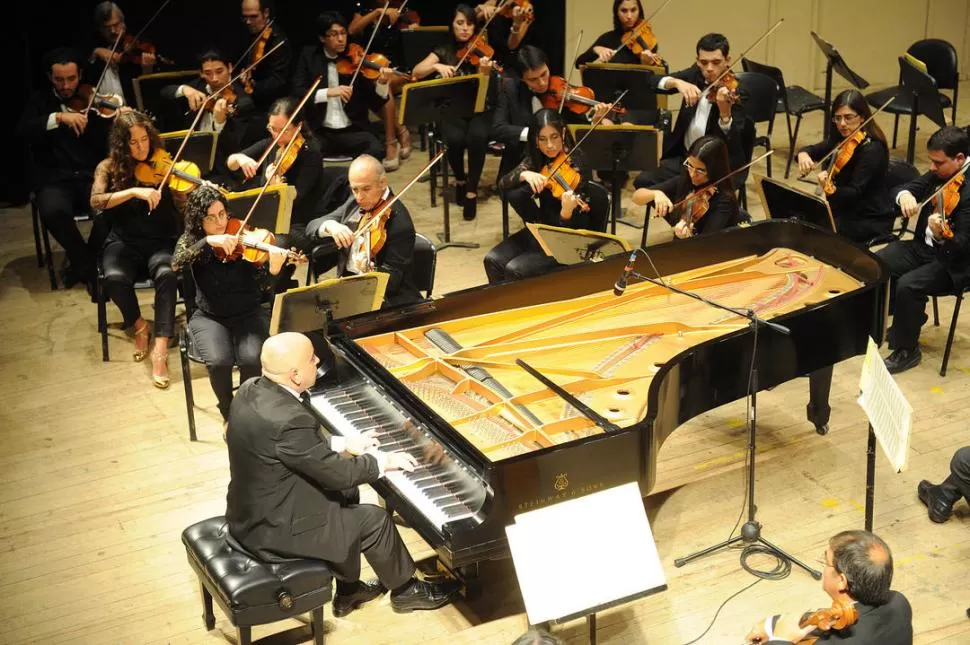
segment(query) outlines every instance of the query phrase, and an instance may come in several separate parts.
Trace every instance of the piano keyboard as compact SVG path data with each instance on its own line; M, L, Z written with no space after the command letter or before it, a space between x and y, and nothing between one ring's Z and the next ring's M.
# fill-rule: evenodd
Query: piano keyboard
M440 531L446 523L476 517L484 497L484 485L443 451L440 444L389 402L364 380L359 379L311 392L310 403L316 411L326 419L339 435L348 436L373 431L378 439L381 452L406 452L417 459L418 466L413 472L387 471L384 478Z

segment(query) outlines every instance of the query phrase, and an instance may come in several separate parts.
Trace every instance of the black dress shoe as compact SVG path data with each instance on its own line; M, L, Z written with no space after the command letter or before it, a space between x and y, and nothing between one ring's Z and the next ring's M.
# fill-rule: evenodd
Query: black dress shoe
M477 214L477 198L468 198L467 195L464 199L463 208L463 220L470 221L475 219Z
M367 582L358 581L356 590L352 593L348 594L339 594L335 595L332 603L332 612L335 617L344 617L350 613L361 605L374 599L386 592L385 587L375 580Z
M462 586L460 582L450 581L439 583L430 583L415 579L406 590L400 593L391 593L391 603L393 610L397 613L406 613L416 610L429 610L436 609L452 601L458 594Z
M921 350L917 347L914 349L897 349L890 354L885 360L885 364L890 374L897 374L917 366L921 360Z
M935 485L926 480L922 480L918 485L918 497L928 508L928 515L931 520L936 523L943 523L947 521L951 515L953 503L941 486Z

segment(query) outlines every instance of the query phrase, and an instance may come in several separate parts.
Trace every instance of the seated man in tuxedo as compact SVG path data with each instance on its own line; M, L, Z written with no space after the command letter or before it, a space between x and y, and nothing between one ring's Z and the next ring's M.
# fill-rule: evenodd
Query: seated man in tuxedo
M107 66L99 92L123 97L126 105L135 106L135 101L132 80L140 75L152 73L158 57L152 53L139 53L134 55L134 60L126 60L123 55L123 46L119 44L116 52L112 55L111 51L118 36L126 32L125 15L115 2L105 1L96 5L94 12L94 27L97 35L88 60L88 66L84 73L92 84L97 82Z
M70 49L58 48L44 57L51 86L37 90L28 100L18 126L18 135L29 143L31 151L31 181L40 218L58 243L64 248L69 265L62 273L63 285L70 287L79 282L89 282L94 278L95 258L106 235L92 234L92 242L98 248L89 248L75 223L75 215L90 213L89 201L95 166L107 156L107 137L111 121L90 113L72 110L69 106L75 100L82 110L88 102L77 95L82 80L79 57Z
M831 538L824 554L822 586L834 603L854 604L858 614L858 622L841 630L832 629L818 642L860 645L913 645L912 609L904 595L890 589L893 575L893 558L888 545L874 533L858 530L840 532ZM799 628L800 615L770 617L755 624L746 637L745 643L781 645L798 642L815 631L814 627Z
M895 374L916 367L922 358L918 343L921 328L927 319L925 308L929 296L951 294L970 278L970 185L965 176L954 178L964 168L970 154L970 138L964 129L950 126L939 130L929 138L927 145L931 171L897 189L894 201L905 218L918 216L913 239L894 242L879 251L877 255L889 266L893 285L890 297L890 310L893 315L892 325L887 334L891 353L885 360L888 371ZM944 215L938 199L931 200L920 212L919 203L928 198L951 178L958 197L955 207Z
M711 33L702 37L696 44L696 65L664 77L656 76L651 78L652 88L663 90L676 89L683 97L683 102L670 137L664 137L664 148L658 169L641 173L635 181L636 188L648 188L679 175L688 150L695 141L705 135L719 137L727 143L731 170L736 169L747 163L755 136L754 124L745 114L741 102L733 101L726 87L720 87L714 97L710 97L707 86L727 70L731 60L728 39L721 34ZM734 182L736 187L741 185L743 177L738 176Z
M492 138L505 145L498 176L502 177L522 161L528 139L528 125L535 113L543 107L543 99L548 95L551 76L546 53L532 45L525 45L517 52L516 61L521 77L510 76L502 77L501 86L493 119ZM600 103L582 115L563 108L567 123L589 123L610 109L606 103ZM611 121L604 119L603 124L608 125Z
M241 0L241 18L247 29L250 40L260 36L260 40L252 48L241 66L247 67L261 59L263 55L280 45L267 60L262 62L241 78L242 84L247 88L246 93L250 95L258 111L263 114L267 113L273 102L286 96L289 90L292 55L292 48L288 38L276 20L275 6L273 0Z
M346 21L340 13L331 11L319 15L316 25L320 44L305 47L298 58L293 79L293 91L296 96L302 96L318 76L322 76L322 81L311 100L316 116L311 119L325 156L344 155L354 157L364 154L383 159L384 168L392 172L400 166L400 158L409 156L410 149L399 149L395 121L395 102L390 95L384 69L378 81L371 81L359 73L351 88L352 74L338 73L338 60L349 61L345 55L348 45L348 30ZM386 146L382 147L381 143L369 128L368 110L380 115L383 121Z
M311 221L306 227L306 237L313 239L325 239L333 243L332 250L317 251L314 258L315 269L320 273L336 265L338 276L375 270L389 274L383 306L391 306L414 303L422 299L412 280L412 266L415 241L415 231L409 212L400 199L391 206L389 218L385 222L386 238L382 248L375 252L360 245L369 235L354 236L362 218L366 217L392 196L383 167L377 159L368 155L362 155L353 161L348 171L348 180L352 196L342 205L335 210Z
M230 405L227 438L231 479L228 487L226 516L231 536L260 559L269 562L295 558L316 559L327 562L338 582L332 610L338 618L391 589L391 607L397 612L437 608L453 600L461 586L454 582L431 584L415 578L415 566L388 513L376 505L360 504L356 486L376 481L392 470L412 471L418 462L406 452L384 452L373 434L338 437L323 433L309 406L309 389L316 383L318 360L311 341L300 333L286 332L266 339L261 351L262 376L243 382ZM363 553L381 584L360 581L360 557Z
M970 501L970 445L957 450L952 457L950 463L950 475L937 486L926 480L919 481L917 492L918 497L928 508L928 515L930 520L937 523L946 522L952 514L953 505L963 498Z
M232 96L221 96L206 104L205 99L215 91L226 88L233 75L233 65L221 52L210 48L198 56L200 69L198 78L184 84L171 84L162 89L161 96L174 107L172 111L179 129L189 129L199 110L205 105L206 109L197 126L196 131L219 133L215 161L213 168L217 171L225 168L226 160L229 154L247 147L264 137L261 120L255 119L255 107L252 100L237 82L230 87Z

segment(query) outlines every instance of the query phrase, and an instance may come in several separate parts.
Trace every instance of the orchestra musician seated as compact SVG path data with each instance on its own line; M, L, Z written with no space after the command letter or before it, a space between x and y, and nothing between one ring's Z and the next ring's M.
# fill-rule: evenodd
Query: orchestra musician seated
M352 196L335 210L313 220L306 227L307 238L328 240L324 251L315 251L315 269L319 274L336 266L338 277L350 274L362 274L373 270L388 274L389 278L383 303L385 307L419 302L422 298L412 279L412 268L415 240L415 231L410 214L400 199L393 203L384 222L375 221L373 226L384 228L385 238L379 250L371 246L369 219L394 195L388 186L384 168L375 157L362 155L352 162L348 172L348 179Z
M392 171L399 167L401 157L406 158L410 155L410 143L403 131L398 131L395 118L396 106L388 88L389 70L382 68L376 81L366 78L362 73L354 74L358 64L349 57L347 22L339 12L329 11L323 13L317 18L316 25L319 44L305 47L298 58L293 79L294 93L304 94L318 76L323 79L312 100L314 107L312 120L325 154L330 156L343 155L354 157L364 153L383 160L384 169ZM368 111L378 114L383 121L385 141L384 148L369 126ZM399 145L398 140L399 135L406 141Z
M487 33L488 42L494 45L494 51L493 60L500 65L508 65L512 63L517 51L524 40L536 16L530 2L526 8L525 3L518 3L511 0L507 0L504 7L498 8L498 0L487 0L474 7L475 16L481 24L488 22ZM498 15L492 16L498 10Z
M140 275L147 275L154 283L155 340L151 355L153 385L163 389L169 387L168 362L168 343L174 332L177 279L172 269L172 254L180 226L171 190L144 183L141 170L162 146L160 136L151 119L139 111L121 111L115 118L108 140L109 156L97 165L90 198L90 208L100 210L110 226L110 232L101 254L107 293L122 313L124 324L134 338L133 360L141 363L149 354L150 328L142 316L134 285ZM149 178L154 173L148 168Z
M232 368L238 365L241 382L260 375L259 356L263 341L269 337L269 313L262 307L267 275L277 275L288 258L286 250L278 247L272 249L266 262L258 263L249 261L236 252L239 245L240 235L227 232L230 219L227 200L216 188L204 184L188 196L185 215L185 230L177 241L171 267L178 273L190 271L195 285L195 308L188 323L193 342L207 369L210 383L218 401L218 408L224 420L228 420L230 404L232 400Z
M657 54L658 44L652 49L646 48L639 54L634 53L631 48L623 46L623 36L638 27L645 17L641 0L614 0L612 8L613 29L600 35L584 53L579 55L575 61L576 68L589 63L603 63L608 62L623 64L661 65L663 61Z
M962 498L970 502L970 446L958 449L951 458L950 465L950 473L940 484L936 485L927 480L920 481L917 491L918 497L928 508L928 516L930 520L936 523L946 522L952 514L953 506Z
M265 340L261 353L262 376L242 383L230 407L227 439L231 479L228 488L226 518L231 536L261 561L276 562L294 558L325 560L337 580L332 613L340 618L391 589L390 603L395 613L435 609L453 601L461 587L457 582L428 583L415 577L415 566L389 514L378 506L359 503L358 485L379 481L390 470L414 471L418 461L408 452L384 452L372 432L342 437L325 434L313 414L300 402L309 399L308 390L315 385L319 360L308 337L286 331ZM361 553L376 573L378 581L360 581Z
M876 121L870 121L859 133L853 134L871 115L870 107L862 93L854 89L848 89L837 95L832 104L833 122L829 137L825 141L800 149L797 158L799 169L803 175L811 171L817 162L830 153L837 145L842 144L839 153L831 158L831 167L818 172L817 179L830 206L838 233L863 246L878 236L891 232L894 217L890 208L886 179L889 157L885 136ZM852 140L845 141L852 134Z
M126 54L123 44L127 33L124 13L116 3L104 0L96 5L93 14L94 28L96 33L95 42L91 50L85 75L90 79L100 79L104 72L104 78L98 92L123 97L125 105L135 106L135 98L132 81L140 75L152 73L157 62L157 57L155 53L134 51ZM113 55L112 48L120 35L121 42Z
M832 600L834 607L854 607L857 617L855 621L842 629L834 628L825 632L817 631L815 626L799 626L804 617L792 615L773 616L757 623L746 636L746 644L783 645L787 643L798 643L808 635L820 635L820 642L859 645L913 645L912 609L908 601L901 593L890 589L893 575L893 559L889 546L875 534L860 529L840 532L831 538L824 553L822 587Z
M925 308L929 296L950 294L965 286L970 273L970 184L962 173L967 162L970 143L966 130L951 125L940 129L931 136L927 143L930 171L897 190L894 200L904 218L918 216L913 239L894 242L879 251L878 255L888 266L894 282L890 296L890 310L893 315L892 325L888 332L889 349L893 351L885 360L889 372L894 374L916 367L922 358L918 342L921 328L927 319ZM939 197L928 201L920 211L919 204L942 188Z
M204 107L205 111L196 127L196 131L219 133L214 167L216 174L225 169L225 161L229 153L249 146L261 137L261 130L255 125L255 105L239 83L228 86L234 71L232 63L218 50L210 49L199 54L199 77L183 84L171 84L161 89L161 97L173 106L172 114L178 118L178 129L188 129L196 118L198 110ZM221 90L220 95L207 103L206 99L214 92Z
M273 102L286 96L289 92L292 61L292 48L288 37L277 20L274 0L241 0L241 20L245 25L250 38L261 36L241 63L241 67L247 67L260 60L268 52L273 51L268 60L259 64L239 79L245 93L251 97L257 110L263 114L267 113Z
M654 216L664 218L670 223L677 238L683 239L702 234L715 232L739 224L743 218L730 179L724 179L729 173L727 147L722 139L704 135L692 144L682 165L683 169L680 175L667 180L651 188L638 188L633 195L633 202L639 205L654 203Z
M642 172L635 181L636 188L649 188L679 174L687 152L696 140L703 136L714 136L726 142L731 169L737 169L745 164L752 149L755 135L754 123L745 115L741 102L721 81L716 88L708 86L730 68L729 41L723 34L709 33L699 39L695 48L697 58L695 65L667 76L653 76L650 81L653 88L662 90L675 89L684 97L671 135L664 138L664 149L657 170ZM732 183L737 187L743 184L744 174L739 174Z
M106 233L92 232L90 240L94 248L89 248L78 228L74 217L90 211L89 202L95 167L107 154L106 142L111 121L87 111L88 98L80 93L82 75L79 56L67 48L58 48L44 56L50 85L33 93L27 102L16 132L30 144L31 180L40 219L65 251L68 264L62 272L62 282L69 288L78 282L89 284L94 280L95 258ZM87 85L85 91L93 91Z
M535 113L528 127L529 137L528 149L520 165L499 179L499 186L523 221L570 228L605 231L609 204L606 189L591 181L590 172L582 166L581 151L574 150L568 161L563 161L573 146L572 138L561 115L556 110L544 108ZM545 254L529 229L523 228L489 251L483 260L489 283L520 279L541 274L556 266L555 259ZM569 184L570 177L576 185Z

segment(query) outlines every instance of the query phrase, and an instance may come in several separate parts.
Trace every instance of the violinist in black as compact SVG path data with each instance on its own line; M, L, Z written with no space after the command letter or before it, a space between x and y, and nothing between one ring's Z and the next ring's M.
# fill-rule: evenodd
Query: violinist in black
M506 195L511 205L524 221L577 229L605 231L609 207L606 189L590 180L590 171L583 168L580 153L576 152L568 159L568 166L578 174L580 180L574 190L566 188L559 199L552 194L552 183L558 183L557 176L551 179L542 173L545 166L555 166L557 158L568 153L574 143L562 117L556 110L542 109L535 114L529 126L529 145L527 153L519 166L500 178L499 187ZM484 258L484 267L490 283L519 279L544 273L557 265L555 260L544 253L528 228L523 228L489 251ZM566 164L561 167L562 174L568 172Z
M290 87L290 77L292 62L292 48L287 36L276 19L276 13L273 0L241 0L241 18L251 39L261 34L261 41L255 45L241 65L246 68L279 45L266 61L261 62L247 75L240 79L243 84L253 91L247 93L252 99L258 111L265 114L274 101L287 95Z
M739 224L743 219L730 180L724 178L730 173L726 146L721 139L705 135L693 143L683 164L683 169L679 176L667 180L651 188L638 188L632 197L635 204L644 205L652 202L655 206L654 216L663 217L672 225L675 236L682 239L718 231ZM676 203L681 203L681 207L673 208Z
M152 157L155 150L163 149L160 136L151 119L140 112L131 110L121 112L116 116L109 136L109 156L98 165L91 191L90 207L101 211L112 229L102 252L102 262L108 295L121 311L125 325L134 337L135 347L133 358L138 363L149 355L149 325L142 317L133 283L144 274L154 282L155 339L151 355L153 385L163 389L169 387L168 364L168 342L174 333L177 280L171 266L173 249L180 230L179 221L170 190L140 183L138 164Z
M401 200L395 201L384 224L385 237L382 248L368 247L361 236L370 237L368 232L355 235L363 218L377 210L392 196L383 167L376 158L364 154L353 161L348 171L348 178L353 196L336 209L310 222L305 229L308 238L333 241L333 246L328 245L315 253L315 267L320 273L336 266L338 276L365 273L372 270L388 274L389 278L384 299L384 307L414 303L422 299L412 280L412 268L415 240L415 232L411 216Z
M486 110L468 117L447 118L440 123L447 151L447 156L456 180L456 199L463 208L463 217L467 220L473 220L477 213L477 190L483 168L492 126L492 110ZM420 80L436 74L443 79L466 73L490 75L492 71L492 63L488 58L482 57L477 68L466 58L460 70L456 66L459 62L458 51L467 45L477 33L475 9L466 4L459 4L455 9L451 26L452 40L433 51L413 69L414 78ZM468 169L466 174L464 161L466 149L468 153Z
M132 80L140 75L152 73L157 60L155 54L147 53L134 54L129 57L123 56L123 44L120 45L112 56L111 49L120 34L123 42L127 31L124 13L116 3L108 1L97 3L93 14L94 27L97 34L96 41L91 50L85 75L95 83L104 74L104 78L99 89L101 93L122 96L126 105L135 106L135 99Z
M493 60L502 65L511 65L517 51L521 46L534 20L534 14L531 8L527 10L515 4L513 0L507 0L507 8L498 9L498 0L488 0L473 7L480 26L488 22L487 33L489 42L494 48L495 52ZM492 17L496 11L501 11L499 15Z
M612 9L613 19L613 30L604 33L591 45L587 51L577 57L575 64L577 69L583 64L609 62L621 64L648 65L655 66L664 64L662 60L656 53L659 45L652 50L646 50L639 54L634 54L630 48L623 46L623 38L624 34L634 29L645 19L642 3L638 0L614 0Z
M229 220L228 204L224 196L214 187L206 185L193 190L187 201L185 217L185 230L176 243L172 264L173 271L191 273L195 286L195 309L188 322L194 344L206 364L211 386L217 398L220 413L227 421L232 395L232 371L234 364L240 368L240 383L260 375L260 352L263 341L269 336L269 316L262 306L264 292L268 290L267 276L278 274L286 260L286 253L271 252L267 262L259 265L231 255L238 245L238 235L226 234Z
M69 264L63 274L64 285L69 287L80 281L89 281L94 275L95 257L100 248L89 249L73 218L90 210L88 205L95 167L106 155L107 134L112 121L83 110L87 103L78 93L82 77L79 57L69 49L59 48L47 54L45 58L50 86L38 90L29 98L16 132L30 144L31 182L41 220L65 251ZM82 112L71 108L72 102L80 105ZM96 240L92 231L92 242L103 241L103 235Z
M842 148L855 147L845 162L843 152L837 153L828 159L819 170L818 177L819 184L824 186L830 182L833 192L824 191L839 233L857 243L864 245L875 237L890 232L894 219L890 206L886 184L889 155L885 136L876 122L871 120L855 137L856 141L847 141ZM797 157L799 169L803 175L811 171L814 165L859 128L861 124L871 116L870 108L864 96L858 90L851 89L841 92L832 102L833 124L828 140L801 149Z

